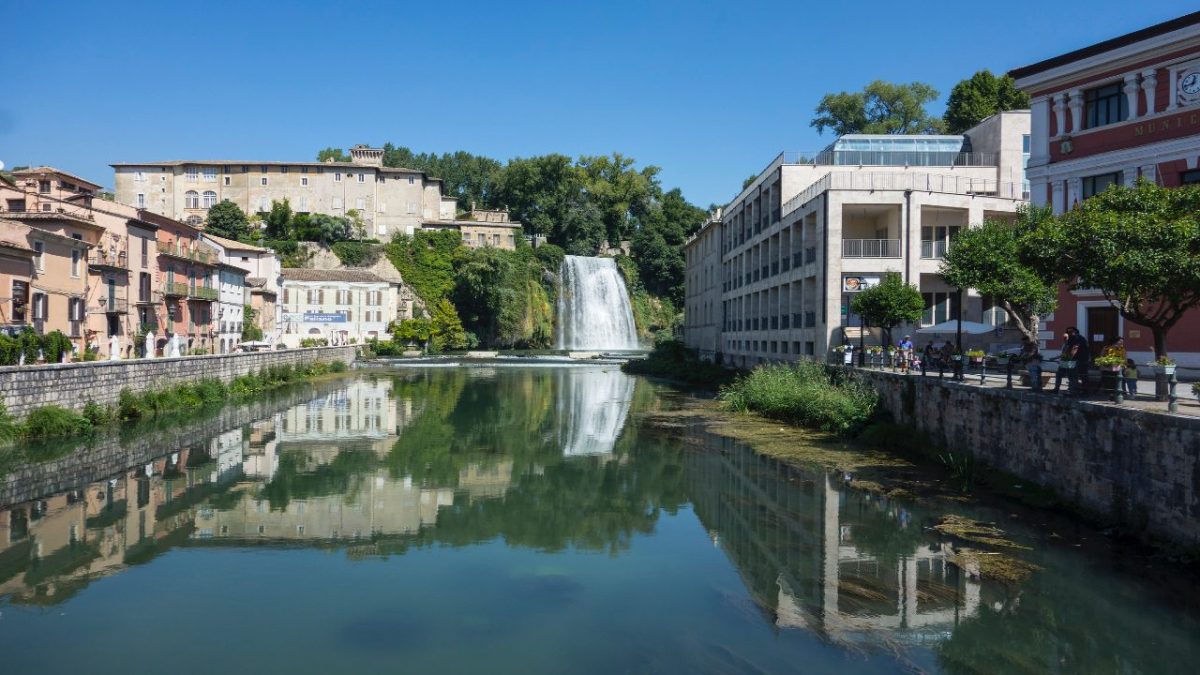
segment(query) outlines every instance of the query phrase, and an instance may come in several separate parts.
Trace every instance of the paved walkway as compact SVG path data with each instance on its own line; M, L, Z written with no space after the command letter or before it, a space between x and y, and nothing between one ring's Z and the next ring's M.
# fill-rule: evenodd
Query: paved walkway
M1123 406L1168 414L1167 401L1154 401L1155 382L1150 379L1139 379L1136 399L1125 398ZM1176 392L1178 407L1177 414L1200 417L1200 402L1192 392L1192 383L1180 381L1176 385ZM979 369L969 369L964 375L964 384L994 388L1006 388L1007 377L1004 372L988 370L981 385ZM1111 391L1106 396L1096 395L1083 396L1078 399L1099 404L1118 405L1112 401ZM1053 375L1044 392L1045 397L1066 396L1067 383L1064 379L1060 393L1053 393ZM1013 371L1013 388L1028 391L1029 387L1020 385L1020 373ZM935 371L928 371L925 377L937 378L939 374ZM869 370L891 371L891 369L868 367ZM952 380L952 373L946 372L943 379ZM920 372L915 370L914 376L921 377ZM1096 371L1092 370L1093 378Z

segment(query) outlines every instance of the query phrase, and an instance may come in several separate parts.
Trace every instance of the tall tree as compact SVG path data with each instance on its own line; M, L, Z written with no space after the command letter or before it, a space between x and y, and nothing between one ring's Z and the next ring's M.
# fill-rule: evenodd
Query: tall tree
M1050 209L1033 207L1020 210L1016 224L987 220L982 226L964 229L952 241L943 258L941 273L948 284L962 288L973 288L992 298L1012 317L1021 333L1032 341L1038 341L1039 317L1054 311L1057 303L1057 284L1062 278L1056 267L1036 266L1025 249L1039 226L1052 218Z
M205 231L218 236L236 239L250 235L250 228L246 214L234 203L228 200L224 200L209 209L206 221Z
M954 134L962 133L989 116L1002 111L1029 108L1031 99L1028 94L1017 89L1013 78L1007 75L997 77L988 70L984 69L956 84L949 95L947 107L943 117L947 131Z
M439 155L432 153L415 153L409 148L386 143L384 147L384 166L417 169L443 181L443 195L457 198L459 210L466 210L473 204L481 208L497 207L495 191L502 164L497 160L461 151Z
M618 153L604 156L582 157L577 161L585 181L588 197L599 209L605 226L605 235L610 245L615 245L632 234L640 218L645 216L654 200L662 193L657 175L661 169L651 165L640 170L634 168L635 160Z
M351 161L350 156L341 148L327 147L318 152L316 158L318 162L332 161L337 162L347 162Z
M1125 319L1152 330L1156 356L1167 356L1166 337L1186 312L1200 306L1200 185L1165 189L1141 177L1133 188L1116 185L1085 201L1071 211L1042 223L1030 243L1039 265L1058 269L1065 277L1074 278L1076 287L1099 289Z
M849 134L906 134L939 133L944 129L942 120L931 116L925 111L925 105L938 97L938 91L929 85L921 82L898 84L877 80L867 85L862 92L843 92L826 94L816 108L816 115L809 124L821 133L830 128L838 136Z
M273 200L269 211L265 217L265 229L267 236L273 239L286 239L291 237L293 214L288 199L280 201Z
M887 271L879 284L858 293L854 296L851 305L853 311L863 316L866 321L872 325L882 328L884 344L892 344L892 331L894 327L903 323L916 323L921 319L924 309L924 301L919 291L915 286L905 283L899 273Z

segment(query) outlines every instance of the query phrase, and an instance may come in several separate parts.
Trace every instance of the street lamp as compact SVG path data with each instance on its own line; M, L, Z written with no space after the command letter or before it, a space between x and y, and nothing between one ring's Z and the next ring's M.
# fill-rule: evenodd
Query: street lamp
M963 289L959 287L957 288L956 335L956 349L959 356L956 378L961 381L963 377L964 364L962 346L962 323L963 305L962 301Z

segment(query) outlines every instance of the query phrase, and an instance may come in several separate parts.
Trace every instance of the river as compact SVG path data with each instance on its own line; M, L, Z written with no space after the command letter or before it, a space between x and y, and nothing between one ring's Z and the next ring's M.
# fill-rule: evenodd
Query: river
M845 475L817 467L789 466L697 425L661 426L654 417L679 405L680 395L609 366L543 367L480 366L448 368L377 368L354 371L343 379L297 387L255 404L41 451L44 463L9 467L0 494L0 570L0 669L10 673L249 672L727 673L731 672L1152 673L1192 672L1200 652L1200 606L1195 577L1168 562L1109 540L1103 533L987 495L948 499L892 499L850 486ZM949 513L998 524L1015 545L1005 552L1033 571L1019 580L997 580L955 564L965 544L930 529Z

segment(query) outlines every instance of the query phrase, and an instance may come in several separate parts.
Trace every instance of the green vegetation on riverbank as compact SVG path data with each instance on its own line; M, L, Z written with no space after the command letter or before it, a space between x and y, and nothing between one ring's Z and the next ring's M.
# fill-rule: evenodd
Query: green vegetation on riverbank
M138 393L123 388L115 405L105 406L89 400L79 412L51 404L34 409L20 422L14 420L0 402L0 442L21 439L31 440L79 436L117 423L158 418L169 414L189 412L221 404L228 400L244 401L271 389L331 373L345 372L347 365L340 360L329 364L320 362L298 367L278 366L265 368L258 372L237 377L227 385L215 379L206 379L169 388L150 390Z
M815 428L844 435L852 435L865 427L877 410L879 397L871 385L861 380L852 372L828 367L817 362L802 360L792 364L776 364L760 366L748 374L721 388L720 398L729 409L741 412L750 411L791 424Z
M657 341L653 350L646 358L631 360L622 365L623 372L661 378L693 386L713 389L736 378L737 372L697 358L693 350L688 349L679 340L670 339Z

